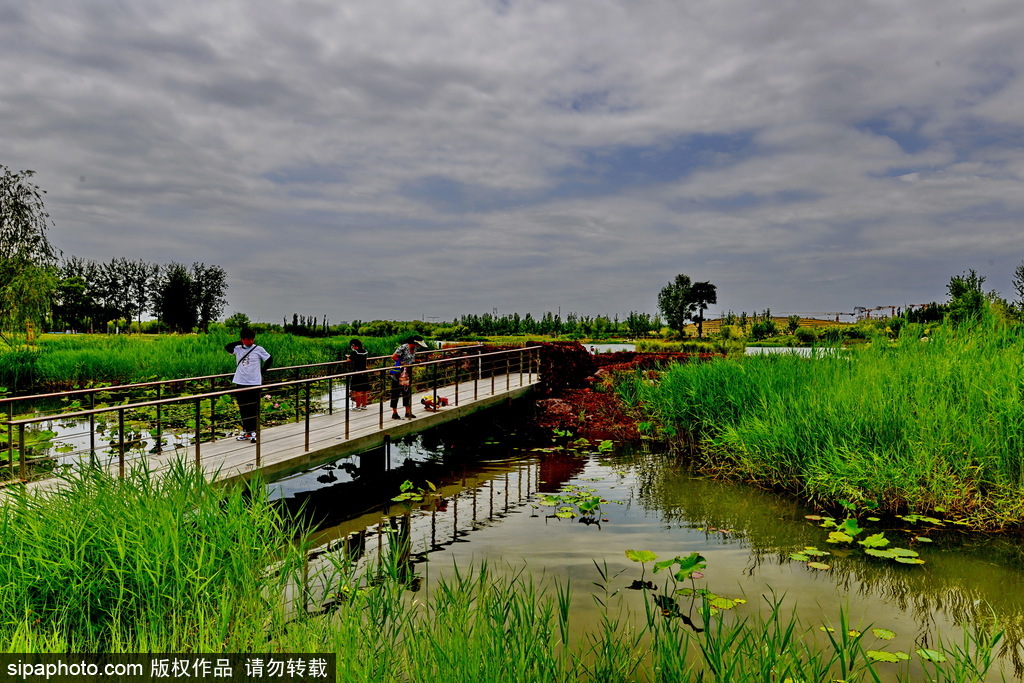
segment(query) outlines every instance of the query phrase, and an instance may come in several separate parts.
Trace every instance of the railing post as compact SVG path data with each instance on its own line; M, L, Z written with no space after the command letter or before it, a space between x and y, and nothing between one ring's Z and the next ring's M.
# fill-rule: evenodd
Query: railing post
M510 376L511 372L510 355L506 354L505 358L506 364L505 371L506 369L506 391L510 390L510 386L511 378Z
M255 465L258 470L261 466L261 447L263 439L261 434L262 412L262 389L257 397L256 406L256 442Z
M493 356L489 358L491 379L491 397L496 393L496 375L495 368L496 360Z
M380 400L379 419L379 428L383 430L384 422L384 411L385 399L387 395L387 383L388 379L386 370L381 370L380 376L382 381L382 388Z
M307 382L305 385L305 397L304 404L305 414L304 429L305 435L304 448L305 452L309 450L310 436L310 391L311 382Z
M295 422L298 423L300 419L299 385L295 383L294 388L295 418ZM292 379L299 380L299 371L295 369L294 378Z
M328 377L328 415L333 415L333 377ZM346 396L348 392L346 389Z
M212 440L216 440L216 421L215 410L216 402L214 398L211 398L210 402L211 430L210 435ZM215 384L216 380L211 378L210 383L210 393L214 393L216 390Z
M459 378L462 365L462 360L456 360L453 365L454 369L454 380L455 394L454 405L457 406L459 405Z
M345 403L345 430L344 432L346 441L349 437L350 433L350 404L352 379L351 375L346 375L345 380L345 394L346 398Z
M90 459L94 460L96 455L95 450L95 436L96 432L95 419L95 414L91 412L89 417L90 431ZM90 410L95 410L95 393L90 393Z
M156 407L156 442L154 448L155 452L162 452L162 404L158 403ZM162 384L157 384L157 399L158 401L162 399Z
M124 453L125 449L124 432L124 408L118 408L118 427L119 431L118 448L119 472L119 478L124 479Z
M25 443L25 424L19 424L19 464L20 478L23 480L27 480L27 469Z
M432 393L434 405L437 406L438 400L437 395L438 373L438 367L437 363L432 363Z
M200 445L201 437L201 399L195 399L195 419L196 423L195 430L195 461L197 469L201 470L201 449Z
M14 413L13 402L8 402L8 419L7 432L8 454L10 477L13 481L14 477L14 440L13 427L10 423L13 419Z
M476 372L474 372L473 383L474 381L473 391L474 401L478 400L478 386L479 378L482 373L482 359L478 350L478 353L476 367Z

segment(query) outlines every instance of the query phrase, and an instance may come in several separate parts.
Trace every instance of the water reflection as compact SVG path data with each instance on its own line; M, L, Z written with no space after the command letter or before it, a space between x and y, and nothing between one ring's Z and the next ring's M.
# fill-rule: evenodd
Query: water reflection
M533 575L569 579L576 588L573 607L585 624L597 609L587 590L598 578L594 562L603 564L626 605L643 615L643 592L623 590L641 576L639 566L625 558L625 549L650 550L663 559L699 552L708 562L704 584L719 595L747 596L746 610L758 609L762 595L785 595L806 624L835 623L841 606L858 627L881 626L901 634L894 647L906 651L934 645L937 633L948 639L958 633L955 625L993 624L1005 630L1004 655L1020 669L1021 642L1024 637L1024 584L1020 546L1012 539L993 539L956 532L931 533L934 543L919 549L926 565L902 566L828 546L826 531L804 517L813 511L765 491L693 476L676 460L662 453L609 456L538 452L512 432L495 434L480 422L472 430L463 425L432 436L428 442L410 440L376 456L379 465L365 469L335 465L333 482L317 482L321 469L276 485L280 501L315 526L314 543L327 553L358 549L354 557L367 568L390 557L404 561L411 588L419 588L421 578L486 561L493 567L524 564ZM600 505L599 524L580 524L581 515L559 519L542 503L570 487L580 487L609 502ZM406 505L390 501L405 479L435 484L438 492L421 503ZM832 551L829 571L817 571L789 558L790 552L812 545ZM901 544L913 529L886 528L886 536Z

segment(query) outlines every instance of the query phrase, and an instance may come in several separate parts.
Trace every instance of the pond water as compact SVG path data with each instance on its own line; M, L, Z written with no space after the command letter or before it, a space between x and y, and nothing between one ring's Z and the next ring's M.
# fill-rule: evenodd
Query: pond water
M600 453L594 448L552 451L550 443L533 443L510 428L481 418L392 445L390 452L366 455L361 469L346 460L271 484L272 496L315 524L314 540L323 550L355 549L365 564L385 553L397 530L411 545L409 572L422 578L411 586L428 591L433 579L451 570L488 563L491 568L526 569L534 578L572 582L574 623L596 623L595 583L602 580L596 565L607 566L609 589L624 606L642 619L644 595L627 587L641 576L641 567L624 556L627 549L653 551L662 560L697 552L708 560L704 578L696 583L720 595L749 601L736 609L742 614L765 607L763 596L785 596L786 613L795 606L804 625L837 625L843 608L855 629L886 628L898 634L891 643L865 641L868 648L906 651L935 646L936 638L963 643L957 624L998 623L1006 632L1002 662L1010 674L1019 673L1024 621L1024 552L1016 539L986 537L924 523L896 525L861 521L871 534L882 530L894 544L919 551L926 564L910 567L827 544L828 531L805 517L818 512L766 491L692 475L673 455L649 451ZM553 496L591 490L606 501L595 516L554 517L557 507L543 505ZM428 480L438 488L436 499L423 506L391 503L405 479L425 488ZM808 546L829 550L828 570L816 570L789 555ZM643 578L663 583L666 573L652 575L650 563ZM916 535L932 542L910 540Z

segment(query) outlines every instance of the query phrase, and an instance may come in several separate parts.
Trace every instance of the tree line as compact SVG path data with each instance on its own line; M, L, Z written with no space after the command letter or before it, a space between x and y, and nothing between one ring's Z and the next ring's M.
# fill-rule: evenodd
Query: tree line
M51 327L56 330L67 329L79 331L105 329L109 321L137 321L141 327L143 315L150 312L168 331L187 332L197 328L207 331L210 324L219 318L226 304L227 276L223 267L196 262L189 267L177 262L163 265L118 257L104 263L73 256L63 261L57 269L57 281L53 293Z
M151 313L165 329L186 332L197 327L204 330L221 315L226 304L226 272L220 266L194 263L189 267L179 263L161 265L118 257L104 263L73 256L63 259L49 241L46 232L51 223L43 202L44 191L32 182L33 171L14 172L0 163L0 333L23 329L30 323L52 329L105 330L110 321L141 322L144 314Z

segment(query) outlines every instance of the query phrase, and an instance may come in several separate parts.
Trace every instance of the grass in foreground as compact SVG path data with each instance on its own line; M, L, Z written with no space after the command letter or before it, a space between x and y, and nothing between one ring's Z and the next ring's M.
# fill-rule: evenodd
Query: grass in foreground
M986 677L998 636L966 634L962 643L895 657L897 664L880 663L840 615L839 628L827 635L782 611L780 601L769 599L767 612L740 619L731 613L714 614L706 602L692 618L706 630L697 633L662 608L672 593L649 596L646 613L633 618L610 607L608 596L595 595L605 607L599 622L582 629L573 621L567 585L544 591L522 572L500 577L482 567L465 573L455 570L420 593L406 591L396 567L385 564L358 575L339 557L330 578L338 597L334 610L316 614L291 611L284 599L303 584L306 549L259 488L236 492L216 489L183 467L157 483L138 473L123 482L88 471L62 491L45 495L12 493L0 502L0 647L9 652L337 652L340 681L648 681L879 680L919 680L923 670L935 681L981 681Z

